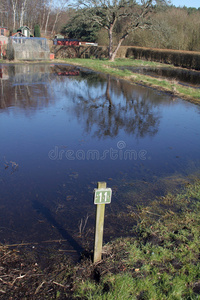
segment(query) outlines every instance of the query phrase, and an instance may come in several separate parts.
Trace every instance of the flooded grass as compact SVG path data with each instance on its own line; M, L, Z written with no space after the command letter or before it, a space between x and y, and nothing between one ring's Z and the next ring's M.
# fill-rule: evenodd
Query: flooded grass
M194 100L194 102L199 103L200 99L200 93L197 89L190 87L191 88L183 87L175 81L166 79L164 80L157 78L152 78L151 76L138 74L134 74L129 70L126 69L122 70L116 68L119 67L125 66L140 67L144 66L155 67L164 67L176 69L173 65L167 65L158 63L139 60L125 59L116 59L114 63L107 60L80 59L65 59L64 61L68 63L73 64L80 65L92 69L96 71L105 73L128 80L134 83L138 83L147 86L149 86L172 93L176 96L181 97L187 100Z
M93 265L91 256L84 255L79 263L74 264L65 254L51 247L45 249L30 247L13 249L5 246L0 246L0 259L1 263L0 276L0 293L8 299L13 297L23 299L120 299L153 299L157 300L164 299L199 299L200 291L200 284L199 277L200 273L199 248L200 216L200 180L186 186L178 195L170 193L164 197L160 197L148 207L139 207L134 212L138 220L127 238L119 238L103 246L103 260Z

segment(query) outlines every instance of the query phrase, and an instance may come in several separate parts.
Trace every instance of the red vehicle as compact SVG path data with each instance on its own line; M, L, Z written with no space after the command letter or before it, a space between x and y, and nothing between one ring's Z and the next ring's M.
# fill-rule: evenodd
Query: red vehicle
M63 38L65 39L54 39L54 45L59 45L74 46L78 46L79 44L79 40L75 39L67 39Z

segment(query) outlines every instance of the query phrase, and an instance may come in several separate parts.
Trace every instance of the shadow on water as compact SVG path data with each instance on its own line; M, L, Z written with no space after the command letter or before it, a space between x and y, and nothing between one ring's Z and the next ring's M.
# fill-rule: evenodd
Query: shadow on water
M52 215L49 209L46 207L40 202L36 200L32 201L33 207L36 211L44 216L48 222L49 223L56 228L62 237L67 240L67 242L71 245L74 250L76 250L78 255L80 255L83 251L84 250L81 245L79 245L76 241L62 226L62 225L57 222Z

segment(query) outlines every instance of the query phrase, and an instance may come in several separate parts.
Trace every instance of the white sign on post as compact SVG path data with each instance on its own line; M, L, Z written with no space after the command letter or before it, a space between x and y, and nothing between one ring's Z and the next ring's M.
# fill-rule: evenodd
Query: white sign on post
M94 204L110 204L111 202L112 191L111 188L103 188L101 189L94 189Z

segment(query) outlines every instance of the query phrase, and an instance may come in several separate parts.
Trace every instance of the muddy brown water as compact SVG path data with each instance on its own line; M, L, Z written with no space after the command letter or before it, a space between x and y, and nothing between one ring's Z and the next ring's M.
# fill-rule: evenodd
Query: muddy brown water
M95 207L93 203L93 191L99 181L106 181L113 191L112 203L106 207L104 242L109 241L115 237L133 234L131 230L135 222L134 218L127 218L125 214L139 205L150 204L153 199L179 187L194 175L199 176L200 160L200 107L177 98L177 100L163 93L139 86L133 86L129 83L83 69L66 65L30 64L2 65L0 67L0 242L10 244L23 243L32 245L57 243L59 247L70 252L83 250L86 246L91 247L93 240L95 213Z

